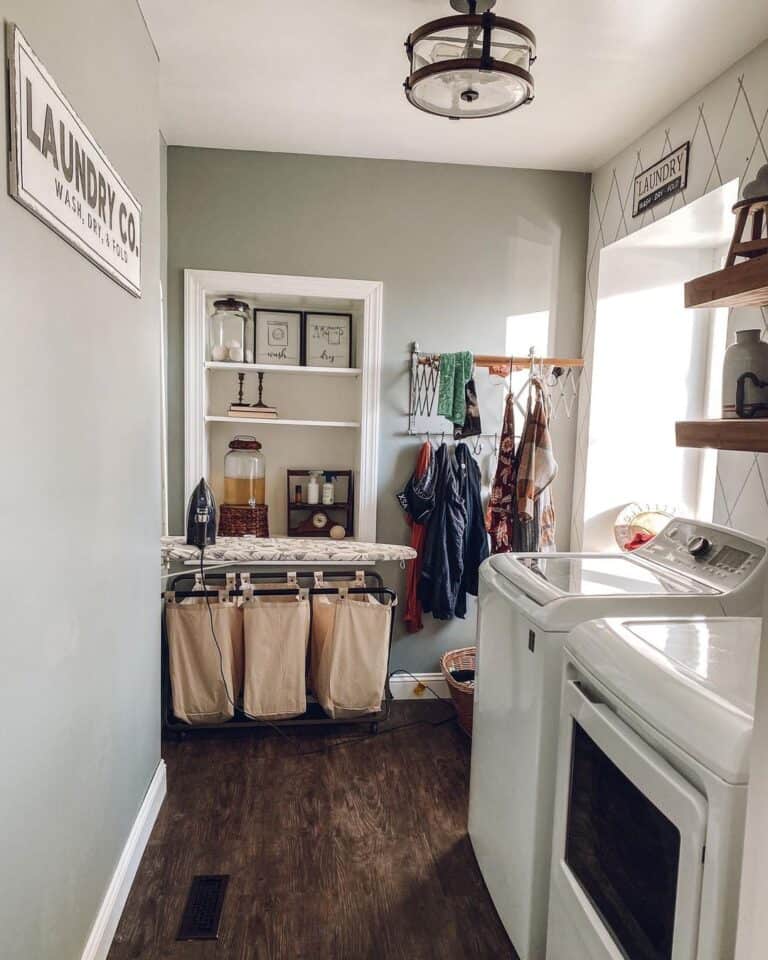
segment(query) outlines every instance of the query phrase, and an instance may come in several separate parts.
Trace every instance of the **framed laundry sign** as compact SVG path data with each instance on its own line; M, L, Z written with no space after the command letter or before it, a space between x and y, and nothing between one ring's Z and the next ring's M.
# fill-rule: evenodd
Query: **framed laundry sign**
M6 27L10 115L9 194L134 296L141 297L141 206L14 23Z
M343 314L312 312L306 312L305 317L306 362L308 366L342 367L347 368L352 367L352 340L351 336L352 320L351 314Z
M690 146L690 141L688 141L636 176L634 182L633 205L633 218L676 193L682 191L687 186Z
M302 364L302 315L300 311L282 310L268 310L254 309L255 340L254 359L257 364L285 365L298 366Z

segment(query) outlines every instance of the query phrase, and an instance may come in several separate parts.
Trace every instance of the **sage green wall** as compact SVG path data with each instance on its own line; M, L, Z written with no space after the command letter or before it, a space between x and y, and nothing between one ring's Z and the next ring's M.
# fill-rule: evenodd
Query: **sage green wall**
M4 725L0 737L0 956L5 960L78 960L160 757L159 690L159 404L160 154L158 142L157 60L135 0L0 0L0 19L16 23L142 205L142 299L130 295L2 190L0 194L0 328L5 360L0 386L4 454L0 480L1 580L5 588L0 618L0 697ZM0 155L8 156L6 83L0 85Z
M180 533L183 519L183 269L192 268L381 280L384 284L384 306L378 532L380 541L405 542L409 533L393 493L407 480L419 442L403 436L406 425L409 344L415 339L427 350L471 349L477 352L504 352L506 316L548 309L554 314L556 351L579 356L583 307L589 177L581 174L467 166L168 147L169 288L169 429L171 527ZM429 622L423 634L398 640L392 665L418 671L434 671L441 650L473 641L474 617L446 626ZM560 527L567 538L570 516L573 424L559 427L557 453L562 467L555 492L560 511ZM531 269L530 250L541 250L548 262L546 270ZM402 574L391 565L383 571L389 580L402 584Z

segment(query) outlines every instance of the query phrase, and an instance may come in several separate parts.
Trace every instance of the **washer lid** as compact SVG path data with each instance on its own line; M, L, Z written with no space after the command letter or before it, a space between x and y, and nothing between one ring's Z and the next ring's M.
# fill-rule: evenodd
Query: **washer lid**
M570 597L606 597L627 595L646 596L717 595L719 591L684 575L675 576L640 560L620 554L547 554L498 554L491 557L489 562L493 569L540 605Z
M565 646L582 665L647 722L728 783L747 783L749 768L749 749L753 720L761 626L761 618L690 618L666 620L600 620L580 625L570 635Z

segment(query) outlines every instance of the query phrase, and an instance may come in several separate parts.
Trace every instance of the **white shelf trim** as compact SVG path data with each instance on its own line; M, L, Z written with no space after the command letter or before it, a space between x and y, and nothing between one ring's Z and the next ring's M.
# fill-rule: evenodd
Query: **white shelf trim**
M361 370L343 375L360 376L360 424L346 423L341 426L360 429L356 490L356 532L363 541L376 541L376 529L383 295L383 284L379 281L288 276L187 269L184 273L185 289L185 497L186 501L200 477L208 474L208 451L209 431L207 423L209 377L207 373L206 332L207 319L206 298L210 296L239 295L248 298L290 297L304 303L322 299L358 301L362 304L361 340L357 349ZM341 375L342 369L319 368L325 375ZM299 421L304 426L328 426L328 422ZM243 364L244 372L259 371L256 364ZM317 368L299 367L290 372L303 373ZM268 365L270 371L287 372L287 368ZM232 371L238 365L226 363L222 367ZM258 420L259 424L281 422ZM250 421L244 418L236 418L246 424ZM223 422L233 422L228 418L222 418Z
M211 370L225 370L231 372L265 372L283 374L301 374L356 377L361 376L362 368L343 368L308 366L269 364L243 363L207 361L204 369Z
M227 423L232 424L236 423L276 425L304 427L326 427L360 429L360 423L353 421L332 421L274 418L254 418L219 416L205 416L206 423Z

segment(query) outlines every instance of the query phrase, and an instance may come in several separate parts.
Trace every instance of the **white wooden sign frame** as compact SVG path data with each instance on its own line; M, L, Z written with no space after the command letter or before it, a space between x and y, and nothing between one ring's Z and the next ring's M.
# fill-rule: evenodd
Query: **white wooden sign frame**
M10 121L9 192L12 197L135 297L141 297L141 249L142 207L125 183L15 24L10 22L6 28Z

